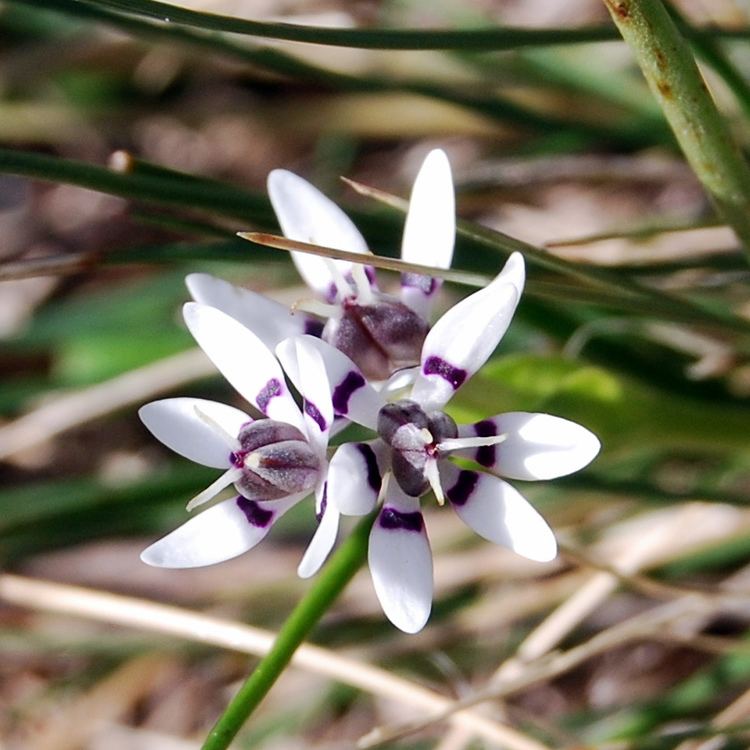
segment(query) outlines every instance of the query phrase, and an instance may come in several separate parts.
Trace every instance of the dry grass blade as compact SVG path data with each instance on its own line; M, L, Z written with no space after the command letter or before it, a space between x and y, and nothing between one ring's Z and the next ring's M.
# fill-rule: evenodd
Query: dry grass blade
M519 678L525 674L529 664L538 662L553 649L578 625L595 610L624 582L638 588L631 578L641 571L654 565L678 558L692 548L699 548L734 535L739 528L745 527L750 519L749 515L731 508L696 503L683 506L676 510L658 511L643 515L640 520L629 524L628 528L599 545L599 554L587 556L586 565L591 566L590 558L612 558L611 570L597 570L573 595L568 598L533 630L520 645L514 657L500 665L490 681L492 685ZM440 743L440 750L453 750L464 747L471 739L470 731L454 726ZM709 603L711 599L704 595L690 592L689 597Z
M56 612L170 635L254 655L264 655L271 647L275 634L258 628L140 599L8 574L0 575L0 600L19 606L50 612ZM450 709L455 702L433 691L358 660L335 654L321 647L305 644L296 651L292 661L293 665L382 697L410 705L415 709L432 713ZM452 721L488 741L512 750L549 750L546 746L513 728L470 711L460 711L452 714Z
M0 459L42 444L65 431L130 405L139 403L161 393L211 375L214 371L209 361L199 349L192 349L147 365L93 386L53 398L32 411L0 427Z
M715 605L699 596L690 595L663 605L618 624L598 634L582 644L567 651L544 656L532 663L527 663L519 674L491 682L489 686L455 702L450 708L420 720L392 727L378 728L360 740L358 748L370 748L382 745L450 718L453 712L476 706L491 699L504 698L539 683L559 676L588 660L607 651L634 641L651 639L686 644L713 652L725 653L729 651L750 650L750 643L742 640L738 641L697 636L682 630L685 618L700 617L717 612Z
M52 276L71 275L84 272L95 267L100 259L101 255L97 253L77 253L68 255L58 255L47 257L33 258L0 264L0 282L45 276Z
M262 232L238 232L239 237L264 246L290 252L304 252L315 256L373 266L377 268L403 273L414 273L436 277L455 283L473 287L483 287L490 283L492 278L486 275L420 265L393 258L372 254L361 254L293 240L284 237Z

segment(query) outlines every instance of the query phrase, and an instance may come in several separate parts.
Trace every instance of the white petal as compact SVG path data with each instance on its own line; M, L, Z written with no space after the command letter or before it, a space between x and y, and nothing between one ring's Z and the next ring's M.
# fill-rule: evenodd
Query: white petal
M270 199L284 235L290 239L358 253L369 253L366 242L349 217L332 201L307 181L291 172L277 168L269 174L267 184ZM351 263L343 261L328 261L323 258L300 252L292 252L292 257L302 277L309 286L324 298L330 300L335 299L335 288L332 293L333 278L329 264L333 263L345 277L351 270Z
M386 466L385 445L379 440L359 443L345 443L338 447L330 462L328 470L328 496L330 504L334 505L345 515L364 515L372 511L378 498L382 483L382 476Z
M408 497L400 489L395 481L391 480L384 505L373 526L369 539L368 562L376 594L387 617L398 628L408 633L416 633L424 627L430 614L433 588L432 556L417 498Z
M440 463L441 477L446 496L461 519L478 534L491 542L505 546L522 556L538 562L546 562L555 558L557 551L556 541L553 532L542 517L517 490L499 478L489 474L467 470L460 470L445 460Z
M250 417L239 409L220 403L203 399L183 397L159 400L146 404L139 409L139 415L144 424L154 436L176 453L203 465L218 468L228 468L230 464L230 453L238 448L236 439L243 424L252 421Z
M338 531L340 514L336 507L329 503L324 508L317 529L310 542L298 567L297 573L302 578L309 578L317 572L328 556L335 543Z
M324 362L320 351L309 342L315 337L305 336L298 336L283 341L276 347L276 353L285 371L303 398L303 410L309 438L322 455L325 451L328 441L329 432L333 424L333 410L330 387Z
M281 368L270 350L247 328L218 309L196 303L187 303L183 309L186 324L200 346L232 386L245 398L269 418L289 423L304 431L304 422L300 412L287 388Z
M460 437L475 435L501 435L506 438L499 445L457 452L468 457L506 477L525 480L546 480L576 472L590 463L600 451L600 443L597 437L586 428L574 422L545 413L508 412L471 425L459 426Z
M320 322L304 313L297 312L293 314L288 307L261 294L234 285L224 280L205 273L194 273L186 276L186 284L194 300L221 310L251 330L271 350L282 340L290 336L307 333L322 329Z
M141 555L142 561L152 566L170 568L190 568L215 564L236 557L258 544L266 536L274 522L308 493L299 493L282 500L262 502L254 502L241 497L235 497L217 504L202 512L146 549Z
M481 367L492 353L507 329L514 313L523 287L524 277L523 257L518 253L513 253L499 275L486 287L466 298L450 309L438 320L426 337L422 352L420 368L411 398L428 408L440 408L450 399L458 388Z
M372 429L376 429L378 413L385 403L384 398L369 384L357 366L342 352L321 339L309 336L305 337L309 346L314 348L321 354L328 377L334 414L339 415Z
M442 150L433 150L428 155L422 165L413 186L403 236L401 254L402 259L409 262L441 268L450 268L455 240L455 204L453 184L450 166L447 156ZM432 299L441 284L440 280L427 277L418 277L414 274L403 274L402 279L402 300L424 318L428 317Z

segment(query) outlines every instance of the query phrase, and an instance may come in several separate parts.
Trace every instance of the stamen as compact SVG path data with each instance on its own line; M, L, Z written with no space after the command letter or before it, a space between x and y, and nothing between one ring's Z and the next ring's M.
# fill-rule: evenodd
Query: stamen
M429 429L425 428L421 428L418 433L423 440L425 445L431 445L434 441L433 436Z
M240 449L241 445L237 437L230 434L213 418L202 410L198 405L194 405L193 408L197 416L203 422L225 441L230 448L235 451Z
M441 484L440 479L437 461L433 459L428 459L425 465L424 473L435 495L437 501L440 506L444 506L445 499Z
M506 433L500 435L458 438L447 438L439 443L437 447L440 452L446 452L469 448L482 447L494 445L504 442L508 436Z
M374 300L374 296L372 292L371 286L365 270L364 265L355 263L352 269L352 277L356 286L357 300L363 305L370 305Z
M292 313L299 311L313 314L324 318L339 317L341 313L341 308L337 305L329 304L313 299L300 299L291 306Z
M225 488L241 478L242 474L242 470L235 468L231 468L200 493L194 497L187 503L186 510L191 511L195 508L209 501Z
M351 296L352 292L351 286L349 285L340 269L336 265L330 258L324 258L332 277L339 296L342 301Z

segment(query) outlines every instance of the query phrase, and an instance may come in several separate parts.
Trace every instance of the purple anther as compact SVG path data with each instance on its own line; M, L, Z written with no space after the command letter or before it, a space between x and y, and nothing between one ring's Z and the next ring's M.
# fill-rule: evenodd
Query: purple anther
M248 522L252 525L259 528L266 528L272 522L274 515L273 511L262 508L257 502L248 499L238 495L235 503L245 516Z
M436 374L445 380L456 390L463 384L467 377L467 372L460 368L453 366L445 360L438 356L430 356L425 362L423 368L423 375L429 375Z
M332 402L336 414L341 415L347 415L349 400L355 391L365 386L366 382L364 378L359 372L353 371L349 371L343 380L335 388L332 394Z
M434 293L438 285L438 281L433 277L411 272L401 273L401 286L406 287L415 288L422 292L424 295L429 296Z
M259 410L265 414L267 413L267 407L271 399L282 394L282 386L278 379L272 377L265 385L258 394L256 398L256 402Z
M318 426L322 433L327 427L326 421L318 409L313 402L306 400L304 402L304 412L313 419Z
M475 489L480 476L475 472L467 470L461 470L455 484L445 493L450 502L458 506L463 506L468 500Z
M496 458L496 445L488 445L486 446L481 446L476 450L475 459L480 465L487 467L495 466ZM497 432L495 423L489 419L474 424L474 428L476 435L480 437L496 436Z
M374 492L379 493L381 488L382 480L375 453L371 446L365 443L358 443L356 447L364 459L366 466L368 484Z
M391 507L385 506L381 512L379 519L379 523L382 528L390 530L403 530L411 532L421 532L423 528L423 518L421 512L417 511L411 512L403 512Z

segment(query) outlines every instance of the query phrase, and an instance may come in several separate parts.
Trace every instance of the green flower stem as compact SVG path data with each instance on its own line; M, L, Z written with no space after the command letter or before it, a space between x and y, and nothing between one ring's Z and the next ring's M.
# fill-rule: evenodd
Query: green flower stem
M363 519L335 553L306 594L283 625L271 649L256 667L217 721L204 742L201 750L223 750L228 747L245 722L269 691L290 661L294 653L362 565L366 558L369 533L375 517L374 513Z
M654 95L657 99L689 163L711 197L723 218L735 231L746 252L750 257L750 171L725 122L716 107L701 76L688 45L660 0L604 0L616 25L631 48Z

